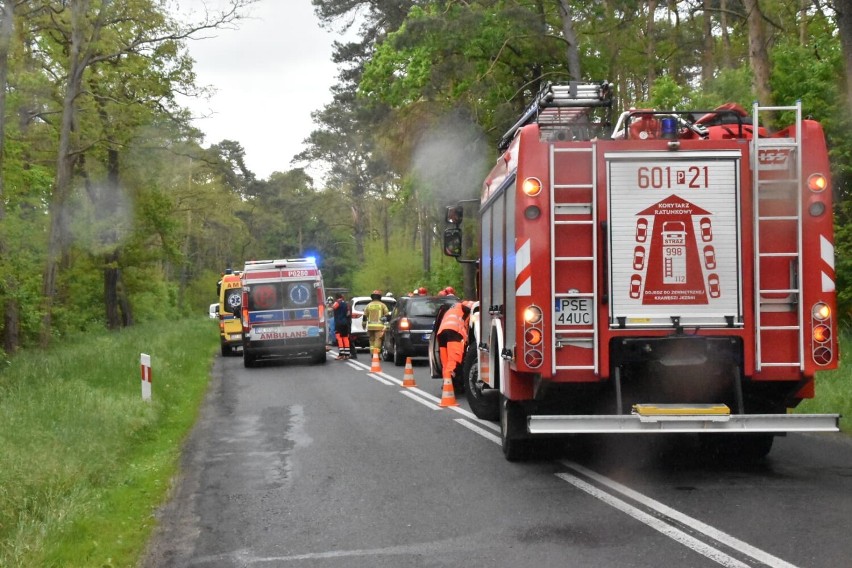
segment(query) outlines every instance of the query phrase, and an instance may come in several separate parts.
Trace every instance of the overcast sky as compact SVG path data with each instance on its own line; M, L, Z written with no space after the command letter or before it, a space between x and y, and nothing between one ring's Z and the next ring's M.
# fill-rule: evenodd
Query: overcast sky
M193 122L205 135L204 147L228 139L238 141L245 150L247 167L263 180L273 172L291 170L291 158L304 149L303 142L314 128L310 115L331 101L330 87L335 81L337 70L331 59L333 36L320 28L310 0L259 0L246 11L247 17L239 22L237 30L224 29L208 33L206 39L186 42L195 63L198 84L213 86L217 92L209 101L188 101L184 103L197 115L210 115ZM178 0L182 15L192 9L196 21L204 4L212 11L223 4L224 0Z

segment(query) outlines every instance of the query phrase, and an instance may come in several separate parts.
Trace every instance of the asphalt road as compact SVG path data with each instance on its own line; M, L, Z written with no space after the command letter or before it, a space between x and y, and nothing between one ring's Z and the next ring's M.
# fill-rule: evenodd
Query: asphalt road
M686 437L598 438L582 445L560 444L536 461L512 464L502 458L497 424L479 421L469 413L462 394L457 408L440 408L441 380L431 379L425 361L414 361L415 388L402 388L403 368L382 362L382 373L370 373L370 357L362 353L357 362L333 361L333 352L324 366L281 362L244 370L240 357L217 358L207 402L185 450L182 478L177 481L174 498L160 514L161 526L150 545L145 567L581 567L716 567L847 568L852 564L852 442L841 435L792 435L777 439L768 460L755 466L720 464L702 458L694 442Z

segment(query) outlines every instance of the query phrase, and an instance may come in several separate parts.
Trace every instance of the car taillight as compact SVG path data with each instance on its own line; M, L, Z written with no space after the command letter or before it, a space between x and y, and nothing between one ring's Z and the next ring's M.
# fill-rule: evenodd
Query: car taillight
M399 321L399 329L402 330L409 330L410 328L410 321L406 318L401 318Z

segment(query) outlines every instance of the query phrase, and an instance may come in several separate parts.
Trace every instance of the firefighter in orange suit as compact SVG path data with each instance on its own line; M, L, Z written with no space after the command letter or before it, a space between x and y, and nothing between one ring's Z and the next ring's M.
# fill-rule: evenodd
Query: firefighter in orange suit
M458 302L448 309L444 315L438 330L438 336L439 350L442 362L442 377L452 379L455 373L456 368L460 366L463 360L464 351L468 333L468 320L470 309L466 302Z

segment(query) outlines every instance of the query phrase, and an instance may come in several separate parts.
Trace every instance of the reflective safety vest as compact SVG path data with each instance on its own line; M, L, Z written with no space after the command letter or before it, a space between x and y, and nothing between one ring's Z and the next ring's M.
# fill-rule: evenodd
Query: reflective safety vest
M385 304L378 300L373 300L364 308L364 314L362 318L366 325L366 330L379 330L384 329L384 322L381 321L381 318L389 313L389 310Z
M461 335L465 342L467 339L467 323L464 318L463 305L460 301L448 309L442 319L438 332L439 336L443 332L449 330L457 332Z

